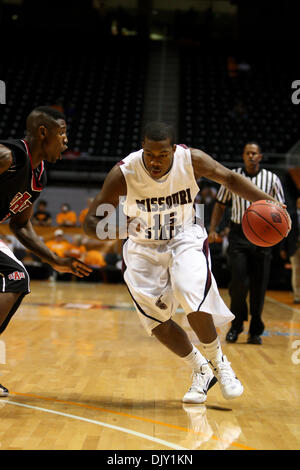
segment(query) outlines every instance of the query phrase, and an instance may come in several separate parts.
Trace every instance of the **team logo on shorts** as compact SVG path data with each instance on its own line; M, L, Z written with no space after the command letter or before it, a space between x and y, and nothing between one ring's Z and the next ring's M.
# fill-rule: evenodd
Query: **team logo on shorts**
M162 299L162 294L158 299L155 304L157 306L161 309L166 310L168 308L166 304L163 301L162 303L161 297Z
M25 279L25 275L24 272L22 272L14 271L14 272L8 275L8 279L11 280L18 280Z

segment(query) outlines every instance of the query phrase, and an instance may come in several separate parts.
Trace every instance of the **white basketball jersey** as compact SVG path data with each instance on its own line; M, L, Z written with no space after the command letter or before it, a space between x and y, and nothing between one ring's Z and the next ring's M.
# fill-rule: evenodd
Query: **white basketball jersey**
M127 186L127 196L123 205L124 213L131 218L136 219L130 224L128 236L136 242L154 242L161 243L172 238L186 227L194 223L194 211L193 206L194 200L199 190L194 174L190 149L177 145L171 170L159 180L152 179L143 162L143 149L132 153L122 160L120 167L124 175Z

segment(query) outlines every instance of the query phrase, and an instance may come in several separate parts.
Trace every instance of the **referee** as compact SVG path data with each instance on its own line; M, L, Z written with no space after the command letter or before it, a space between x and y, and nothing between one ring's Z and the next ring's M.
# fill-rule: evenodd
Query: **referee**
M264 330L264 324L261 318L269 276L272 248L259 247L249 242L243 234L241 222L244 213L251 203L221 186L218 192L211 218L209 237L209 243L215 242L218 234L216 230L222 218L226 205L231 204L232 208L231 213L230 230L228 239L229 243L228 250L229 266L231 273L231 283L229 289L231 300L231 310L235 317L226 336L226 341L232 343L236 342L238 336L243 330L243 322L247 320L248 316L247 295L249 290L250 310L251 319L247 343L252 344L262 344L261 336ZM260 167L262 156L261 148L256 142L250 142L245 145L243 153L244 166L233 170L249 179L262 190L284 204L284 194L281 182L277 175Z

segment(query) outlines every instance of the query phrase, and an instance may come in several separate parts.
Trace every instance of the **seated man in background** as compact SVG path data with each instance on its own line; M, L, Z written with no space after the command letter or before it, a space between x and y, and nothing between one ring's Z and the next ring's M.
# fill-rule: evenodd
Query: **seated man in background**
M64 237L64 233L61 229L57 229L54 233L54 238L49 240L45 243L48 248L59 256L60 256L64 257L66 252L72 248L72 244L65 238Z
M69 204L65 203L61 205L61 212L57 214L56 219L58 225L61 226L70 226L68 227L76 226L77 220L77 216L75 212L71 210Z
M88 244L89 239L79 234L73 235L73 243L65 252L66 256L73 257L80 260L86 264L90 266L94 266L96 268L101 268L107 265L105 259L105 254L102 250L97 247L93 247L92 249L89 249Z
M83 235L77 234L73 236L73 243L69 245L71 246L64 252L69 254L67 256L82 260L82 262L84 258L87 251L87 250L84 244L84 240L82 236Z
M34 214L32 218L32 222L34 225L45 226L50 226L52 225L52 221L51 214L46 210L47 204L46 200L42 200L37 204L37 209Z

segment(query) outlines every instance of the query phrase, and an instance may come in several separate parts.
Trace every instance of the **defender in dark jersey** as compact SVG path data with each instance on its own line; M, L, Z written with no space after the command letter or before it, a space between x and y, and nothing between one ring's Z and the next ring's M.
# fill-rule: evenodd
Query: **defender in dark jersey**
M47 248L37 235L34 230L30 220L33 210L33 203L37 199L46 183L44 160L53 163L60 159L62 152L66 150L67 144L66 122L63 114L49 107L38 107L29 114L26 124L26 138L19 139L0 140L0 223L9 219L10 229L24 246L60 272L71 273L81 277L87 276L92 270L83 263L73 258L61 258ZM11 318L18 308L24 296L30 292L29 277L24 265L19 261L4 243L0 241L0 335L5 330ZM0 384L0 396L8 396L8 390Z

